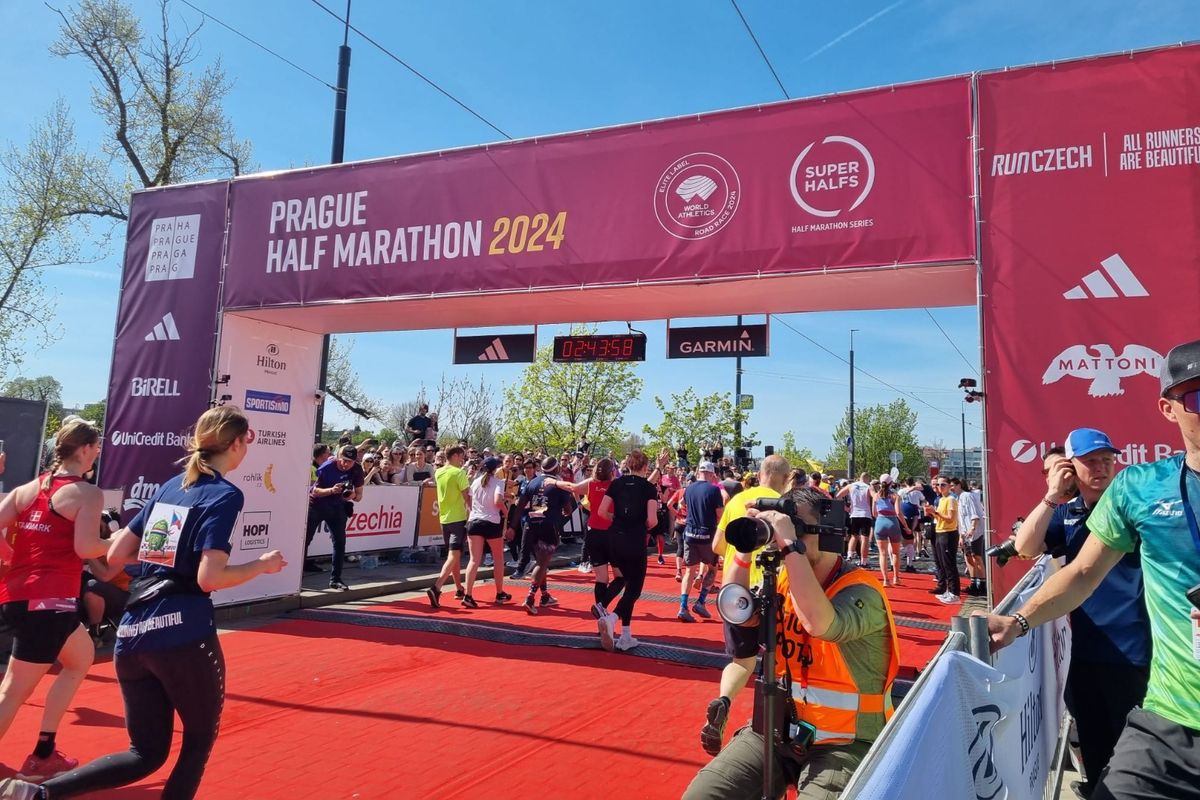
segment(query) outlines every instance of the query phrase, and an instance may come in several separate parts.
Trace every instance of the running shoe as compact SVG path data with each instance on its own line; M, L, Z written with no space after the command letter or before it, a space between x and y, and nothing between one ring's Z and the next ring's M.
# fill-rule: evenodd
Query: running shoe
M37 784L78 767L79 761L66 756L61 752L56 750L50 755L44 758L40 758L33 754L30 754L15 777L19 780Z
M515 560L510 560L505 563L505 565L507 568L515 570L518 566L518 562Z
M432 587L426 588L426 593L432 608L436 609L440 608L440 591Z
M592 564L588 561L583 561L578 565L577 570L580 574L588 574L593 571Z
M339 579L337 580L331 580L329 584L329 588L333 590L342 591L348 591L350 587Z
M696 622L695 617L693 617L686 607L680 609L677 615L677 619L682 622L688 623L692 623Z
M470 595L464 595L462 599L462 604L467 607L472 608L478 608L479 606L478 602Z
M660 565L665 565L665 560L663 556L659 555L657 559L657 563Z
M602 647L606 652L613 652L615 645L615 625L618 617L614 614L607 613L597 619L597 625Z
M704 751L711 756L716 756L720 751L729 712L729 703L723 698L717 698L709 703L706 712L706 722L700 733L701 744Z
M7 779L0 782L0 799L7 800L37 800L42 797L40 785L16 779Z
M538 615L538 609L535 604L533 595L529 595L523 603L526 612L531 615Z
M455 592L455 599L461 601L462 601L465 595L465 590L461 588L457 588Z
M623 651L627 651L638 646L639 643L637 639L623 633L614 643L616 648Z
M904 572L909 573L916 573L919 571L912 565L908 565L904 567Z
M554 606L559 604L559 601L548 593L542 593L540 597L540 606L546 607L547 606Z
M498 604L506 602L512 600L512 595L508 593L504 592L498 592L495 597L495 602Z
M594 603L589 607L589 611L595 619L600 620L607 616L609 612L607 611L606 607L599 603Z
M944 604L948 605L962 602L959 596L948 592L937 596L937 599Z
M697 615L705 619L711 619L712 616L703 603L697 602L692 605L692 611Z

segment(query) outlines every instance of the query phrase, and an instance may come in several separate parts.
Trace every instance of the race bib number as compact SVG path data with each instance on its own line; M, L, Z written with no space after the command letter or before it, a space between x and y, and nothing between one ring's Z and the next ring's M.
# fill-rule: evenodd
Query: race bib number
M147 517L138 554L139 561L157 565L171 567L175 565L178 543L190 508L162 503L157 503Z

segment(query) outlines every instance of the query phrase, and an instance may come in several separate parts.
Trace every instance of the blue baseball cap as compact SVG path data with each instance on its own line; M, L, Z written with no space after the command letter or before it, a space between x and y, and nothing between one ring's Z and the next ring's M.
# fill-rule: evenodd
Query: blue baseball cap
M1117 454L1121 451L1113 445L1107 434L1093 428L1080 428L1069 432L1065 446L1065 453L1067 458L1078 458L1099 450L1108 450Z

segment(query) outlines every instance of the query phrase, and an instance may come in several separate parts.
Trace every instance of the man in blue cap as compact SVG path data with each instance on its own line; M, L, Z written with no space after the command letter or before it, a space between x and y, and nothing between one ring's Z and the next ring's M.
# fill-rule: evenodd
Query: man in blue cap
M1130 710L1142 703L1148 682L1151 645L1149 622L1144 605L1142 572L1138 552L1125 553L1089 598L1071 614L1072 632L1071 662L1065 689L1065 701L1076 721L1086 780L1077 787L1078 794L1089 798L1111 757ZM1049 456L1043 464L1048 491L1018 529L1015 543L1020 553L1032 558L1044 551L1073 562L1089 535L1088 517L1116 475L1118 450L1105 433L1088 427L1070 431L1065 444L1065 456Z

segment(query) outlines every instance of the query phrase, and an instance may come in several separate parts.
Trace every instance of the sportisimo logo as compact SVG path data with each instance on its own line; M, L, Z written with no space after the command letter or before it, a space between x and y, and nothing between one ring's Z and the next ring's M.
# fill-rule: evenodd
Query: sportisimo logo
M1118 253L1100 261L1103 271L1099 269L1091 272L1082 279L1082 283L1063 293L1064 298L1070 300L1085 300L1091 298L1099 299L1125 297L1144 297L1150 294Z
M732 220L740 202L740 180L736 171L728 161L712 153L698 152L680 158L666 169L658 180L654 196L654 208L657 219L665 231L676 238L687 240L703 239L715 234Z
M161 432L152 433L121 431L113 431L108 435L109 443L116 446L169 447L182 448L186 447L187 439L184 435L171 432Z
M244 409L248 411L254 411L279 414L290 414L290 395L285 394L264 392L255 390L246 390Z
M1077 345L1066 348L1052 359L1042 378L1043 386L1055 383L1065 376L1079 378L1090 382L1088 394L1094 397L1107 397L1125 394L1121 382L1125 378L1141 374L1157 377L1163 357L1153 349L1138 344L1128 344L1118 356L1113 347L1107 344Z
M154 219L151 225L151 235L145 268L145 281L189 279L194 275L196 252L201 214Z
M860 142L852 138L839 135L829 135L819 142L812 142L803 149L792 165L789 184L794 200L803 210L817 217L832 218L848 211L854 211L866 200L872 190L875 178L875 165L869 150Z

